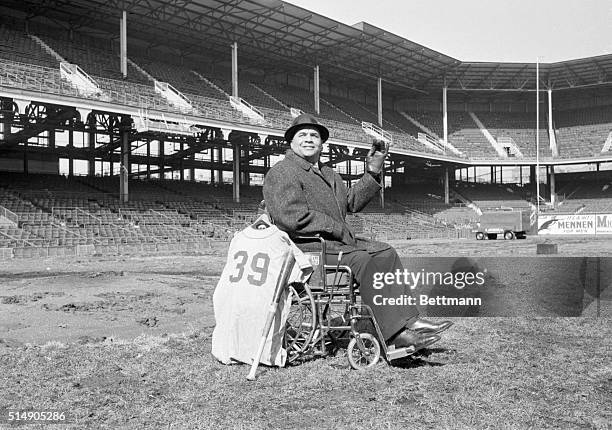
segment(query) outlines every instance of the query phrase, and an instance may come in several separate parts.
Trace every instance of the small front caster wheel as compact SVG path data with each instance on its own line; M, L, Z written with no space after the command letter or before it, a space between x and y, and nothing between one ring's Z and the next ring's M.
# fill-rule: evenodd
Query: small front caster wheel
M352 338L347 349L349 363L355 370L364 370L373 366L376 365L380 358L381 350L379 342L372 334L366 333L360 333L359 336L362 344L361 346L356 338Z

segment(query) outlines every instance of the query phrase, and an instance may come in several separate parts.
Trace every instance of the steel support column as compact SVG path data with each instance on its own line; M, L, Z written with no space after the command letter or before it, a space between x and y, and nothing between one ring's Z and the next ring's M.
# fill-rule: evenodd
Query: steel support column
M211 167L210 172L210 183L213 184L215 183L215 171L214 167ZM211 166L214 166L215 159L214 155L215 151L211 146L210 151L210 158Z
M89 154L88 157L88 174L91 178L95 176L95 157L94 153L96 140L96 119L94 113L90 113L86 120L87 138L87 145Z
M125 128L121 126L120 133L121 144L120 171L120 201L126 204L129 200L128 181L130 171L129 166L129 154L130 150L129 131Z
M549 176L550 199L552 207L556 209L557 205L556 192L556 185L555 174L554 165L550 165Z
M120 21L120 63L121 71L123 78L127 77L127 16L127 12L124 10L122 13L122 17Z
M190 167L189 172L190 177L190 181L193 182L195 181L195 167ZM189 158L193 163L195 160L195 153L194 153L189 156ZM191 143L194 144L196 143Z
M164 179L165 173L164 168L165 170L165 141L161 137L158 142L159 146L159 179Z
M446 152L446 148L448 141L448 123L447 100L447 92L446 79L445 82L443 89L443 137L445 149Z
M50 128L48 131L48 147L51 149L55 149L56 137L56 135L55 128ZM70 133L72 133L72 130L70 130Z
M218 184L221 185L223 184L223 171L222 167L223 161L223 148L218 146L217 151L217 167L218 165L217 176L218 176L217 181Z
M233 143L232 147L233 151L233 162L232 160L233 168L233 201L239 204L240 200L240 186L241 172L240 168L241 152L241 147L239 143Z
M318 116L320 113L320 96L319 65L314 66L314 78L313 76L314 84L314 102L315 112Z
M151 140L147 138L146 149L146 155L147 159L146 170L147 173L146 176L149 181L151 178Z
M382 78L378 76L377 85L378 107L378 123L379 127L383 128L383 109L382 88Z
M182 156L179 161L179 177L180 181L184 181L184 159ZM184 142L181 142L180 144L180 148L181 154L184 150Z
M385 173L384 162L380 173L382 187L379 194L380 194L380 198L381 208L384 209L385 207Z
M14 117L13 108L12 102L10 100L2 99L0 102L1 117L0 122L0 139L5 140L10 136L11 132L12 125Z
M241 160L246 160L246 164L245 162L241 163L243 164L241 168L241 184L245 186L250 186L250 174L248 166L249 154L248 145L245 150L241 150Z
M552 151L552 144L553 138L550 137L553 136L554 132L553 110L552 107L552 90L550 87L548 90L548 124L549 142L551 142L550 148Z
M443 181L444 179L444 200L447 205L450 203L450 196L449 175L449 171L448 167L445 167Z
M72 125L72 120L71 122L71 126L69 130L68 131L68 146L70 149L74 148L74 131ZM71 154L68 158L68 164L69 172L68 174L71 178L74 174L74 159L72 155ZM49 132L49 136L53 135L54 137L55 131L55 130L50 128ZM55 140L53 137L53 141Z
M237 42L233 42L231 46L232 50L232 95L235 97L239 97L238 78L238 47Z
M23 172L24 174L28 174L29 173L28 156L28 143L27 139L22 143L24 143L23 160Z
M109 176L113 176L114 174L114 170L112 152L109 155L109 167L110 171L109 172ZM109 138L109 142L113 142L115 134L114 134L112 126L108 128ZM109 117L109 122L113 121Z

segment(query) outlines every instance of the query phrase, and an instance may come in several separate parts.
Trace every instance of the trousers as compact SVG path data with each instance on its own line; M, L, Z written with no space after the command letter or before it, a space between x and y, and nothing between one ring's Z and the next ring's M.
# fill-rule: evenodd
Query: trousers
M386 341L392 338L406 327L410 323L418 318L419 312L415 305L403 304L389 304L389 302L401 303L406 302L405 298L411 295L410 287L402 283L398 283L395 278L392 282L386 283L380 288L375 288L375 280L378 287L382 282L377 274L394 273L398 270L403 271L403 266L399 257L394 248L390 247L380 251L370 251L360 250L352 251L341 256L340 264L350 267L359 286L362 302L370 306ZM338 264L338 254L327 254L327 264Z

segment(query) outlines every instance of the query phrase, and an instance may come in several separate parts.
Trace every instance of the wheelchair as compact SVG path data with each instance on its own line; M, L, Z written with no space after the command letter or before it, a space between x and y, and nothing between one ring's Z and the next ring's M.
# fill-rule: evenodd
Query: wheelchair
M321 249L316 252L304 252L310 259L314 271L307 283L290 284L291 306L285 329L285 347L287 351L287 363L293 364L317 357L330 355L348 343L346 347L349 363L353 369L364 370L377 364L382 355L388 362L411 355L415 352L414 347L403 348L387 347L378 324L370 307L362 302L350 267L339 264L340 256L336 265L326 263L326 241L319 236L293 238L296 244L317 241Z

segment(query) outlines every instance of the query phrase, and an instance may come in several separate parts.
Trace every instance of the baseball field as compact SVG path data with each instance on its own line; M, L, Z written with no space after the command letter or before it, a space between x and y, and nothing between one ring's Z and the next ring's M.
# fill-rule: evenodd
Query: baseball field
M0 429L26 422L41 428L174 428L178 429L227 428L237 429L292 428L525 428L612 429L612 319L610 289L604 284L596 300L591 300L578 317L505 317L453 318L455 325L432 347L390 365L383 360L367 372L351 370L344 349L332 356L284 368L260 368L256 382L247 382L248 365L223 366L210 355L213 324L212 294L224 264L227 244L219 243L206 252L169 255L98 255L77 258L17 259L3 261L0 270ZM402 257L532 257L524 260L537 263L536 247L543 239L530 238L519 241L407 241L394 243ZM612 239L551 238L546 241L557 245L558 256L612 257ZM42 412L61 412L64 419L44 422Z

